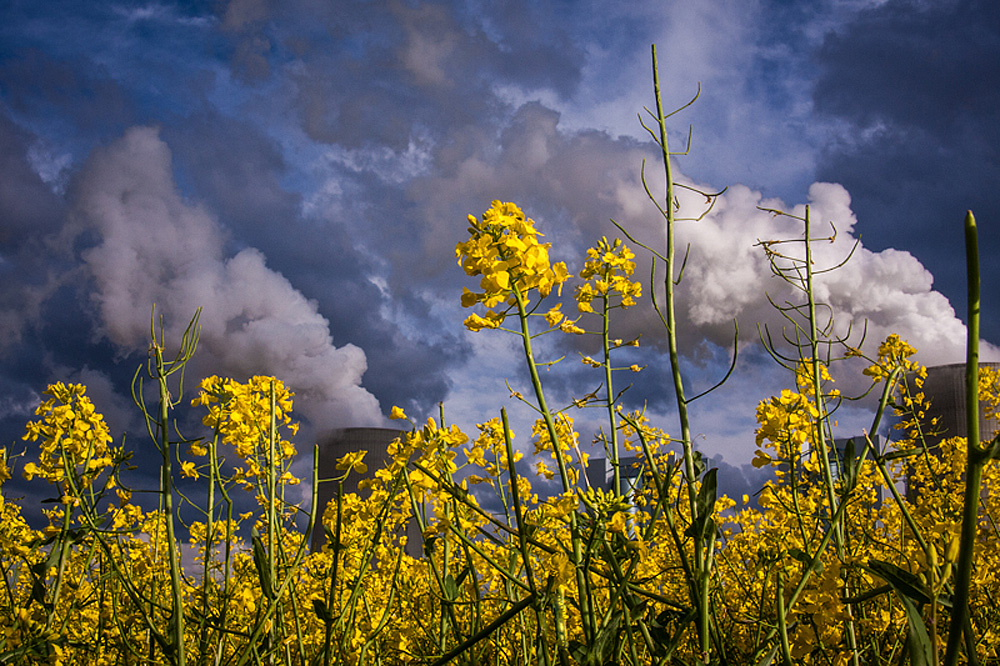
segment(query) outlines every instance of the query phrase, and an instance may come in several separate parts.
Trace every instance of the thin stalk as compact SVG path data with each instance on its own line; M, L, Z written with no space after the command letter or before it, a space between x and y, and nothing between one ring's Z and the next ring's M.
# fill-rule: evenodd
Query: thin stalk
M808 204L805 208L804 223L804 231L806 292L808 301L809 341L811 370L817 416L814 425L814 437L819 450L830 515L837 513L837 495L835 490L825 426L829 416L825 407L821 383L822 379L819 352L820 343L815 300L810 213ZM847 616L845 628L853 666L859 666L856 636L852 607L848 605L845 609ZM846 556L843 522L842 518L832 524L838 557L842 563ZM851 593L848 581L844 579L845 595L850 597Z
M969 590L973 565L981 484L983 468L990 458L993 446L983 449L980 445L978 383L980 308L980 279L977 228L973 213L968 211L964 220L968 286L967 360L965 373L967 445L968 449L964 503L959 552L955 577L953 607L945 657L944 666L956 666L963 627L969 615Z
M276 552L277 532L277 503L276 492L278 457L276 456L277 436L275 387L273 378L269 383L269 412L266 459L267 467L267 564L270 582L277 580ZM280 641L279 634L279 622L271 622L271 646L278 645ZM276 607L280 607L280 597L276 596L269 601ZM274 664L274 651L270 650L268 657L269 663ZM280 618L280 608L275 608Z
M572 489L569 478L565 457L562 451L553 416L547 405L532 349L530 332L528 328L528 315L524 299L518 287L514 285L512 291L516 301L521 328L521 336L526 360L539 409L543 417L557 463L564 493ZM595 634L595 621L589 601L589 582L581 565L583 558L577 511L569 513L572 551L572 562L574 566L578 591L578 600L583 621L584 636L589 642Z
M209 465L209 486L207 494L205 552L205 559L203 569L202 594L202 606L201 619L199 623L199 636L198 640L202 663L207 666L210 659L210 654L208 638L208 620L210 608L209 600L211 577L212 548L214 541L216 527L215 516L215 486L218 481L217 470L213 463L219 435L218 423L213 434L213 439L209 447L211 451Z
M58 542L59 552L57 566L57 574L51 600L51 610L48 610L45 627L46 631L49 629L56 613L56 609L63 584L65 573L66 563L69 550L69 529L71 521L72 505L65 505L63 521ZM65 451L62 456L65 462Z
M614 396L612 380L609 327L610 301L609 296L604 296L602 312L602 343L604 358L605 381L610 432L609 451L611 456L613 469L613 489L616 495L621 495L622 491L618 443L618 433L617 422L614 405Z
M337 589L341 535L343 496L343 479L338 481L338 488L336 496L337 508L333 545L331 543L332 557L327 608L332 614L332 608L340 608L339 597ZM331 642L333 626L333 616L324 617L325 629L323 659L324 666L330 666L331 650Z
M779 569L777 573L776 597L777 609L777 619L782 659L784 666L792 666L791 654L787 629L787 611L785 607L784 594L784 585L782 571Z
M167 383L167 374L162 355L162 345L154 343L153 348L156 377L159 391L159 443L161 454L161 487L166 534L166 542L170 571L171 599L172 614L171 621L171 640L173 647L172 661L178 666L185 666L186 662L184 616L184 606L181 585L180 559L176 539L173 502L173 490L171 466L171 443L169 439L169 411L171 400Z
M665 118L658 75L658 68L655 45L652 45L652 59L656 112L665 178L666 204L663 208L667 224L666 235L667 240L665 289L666 325L670 363L680 423L687 491L692 520L698 520L697 492L694 486L697 477L687 407L679 358L676 330L675 297L675 231L674 188ZM695 587L696 593L694 603L698 613L697 629L702 660L708 664L710 647L708 589L709 578L703 551L703 539L699 533L693 538Z
M517 536L519 548L528 583L529 590L534 593L536 589L533 571L531 565L523 519L523 511L520 499L520 494L517 481L511 435L507 413L505 408L501 408L501 418L504 434L504 438L508 469L511 485L511 495L517 529Z
M280 598L286 591L304 559L306 547L310 540L316 521L317 512L318 472L318 446L314 446L312 467L311 504L307 529L297 548L294 556L282 578L280 584L274 587L275 598ZM265 625L270 621L277 608L276 604L271 604L266 607L262 617L258 617L247 640L248 645L256 646L265 629ZM259 661L255 652L241 652L236 662L236 666L243 666L251 657Z
M442 666L451 662L470 649L479 642L487 638L526 608L534 603L536 599L536 593L531 593L502 614L477 633L464 641L459 645L433 662L432 666Z

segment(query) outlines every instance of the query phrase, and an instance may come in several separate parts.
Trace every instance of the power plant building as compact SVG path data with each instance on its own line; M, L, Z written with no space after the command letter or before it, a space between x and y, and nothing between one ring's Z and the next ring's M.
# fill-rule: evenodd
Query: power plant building
M321 480L342 476L344 472L336 469L337 461L348 454L362 450L367 452L364 461L368 468L367 474L361 474L354 470L348 476L343 485L344 494L356 493L366 497L370 492L358 489L360 481L373 475L374 471L386 466L390 461L388 445L398 438L405 436L406 432L399 429L367 427L356 427L331 431L321 438L319 445L319 466L318 473ZM407 543L405 549L408 555L419 557L421 553L421 536L415 520L411 520L406 529ZM330 501L334 499L337 489L337 483L332 481L320 482L317 494L320 517ZM325 543L326 539L323 529L319 528L313 532L312 543L313 549L317 549Z
M968 433L966 416L965 363L936 366L928 368L923 390L926 397L930 402L930 406L926 411L928 420L936 417L938 420L936 428L929 438L929 443L934 444L950 437L967 437ZM990 439L1000 426L996 417L986 419L983 409L980 409L979 429L981 442ZM980 368L989 368L1000 371L1000 362L985 362L980 364Z

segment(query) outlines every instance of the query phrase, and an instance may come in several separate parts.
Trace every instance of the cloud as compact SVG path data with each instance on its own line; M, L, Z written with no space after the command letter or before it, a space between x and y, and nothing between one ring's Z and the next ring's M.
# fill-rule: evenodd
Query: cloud
M168 325L168 340L178 341L182 329L197 307L203 307L202 334L195 367L237 377L259 374L277 374L298 393L298 409L318 428L346 425L373 425L382 423L377 400L360 385L366 366L365 353L353 344L335 348L327 321L316 311L316 304L307 299L282 276L267 267L262 252L249 247L228 258L223 253L224 236L215 218L203 208L184 202L173 183L170 150L153 128L131 128L120 140L94 153L82 171L75 193L73 212L81 233L93 234L97 242L82 255L96 286L95 302L101 332L117 345L130 349L147 345L150 306L155 303Z
M343 152L323 149L314 167L304 174L286 161L281 146L250 123L213 114L193 117L181 124L163 128L162 136L170 145L180 182L187 184L187 190L217 216L220 226L229 233L223 253L234 253L246 247L267 248L267 266L287 277L305 297L316 303L317 310L329 323L331 333L338 344L351 343L365 350L368 367L364 384L386 406L400 404L415 413L430 409L446 396L449 367L467 354L464 346L431 315L420 285L411 281L394 295L384 289L386 275L396 267L385 259L387 250L403 242L381 219L405 218L398 211L399 190L395 181L391 186L382 181L391 168L399 168L400 157L380 148L376 166L366 166L363 156L353 155L348 165L342 163ZM324 193L304 198L314 177Z
M977 0L927 3L915 0L891 0L865 10L827 36L815 55L819 70L813 94L817 119L837 127L820 156L817 177L840 182L855 196L859 227L868 245L880 249L905 244L935 276L937 289L949 297L962 317L965 313L964 247L961 226L967 208L980 216L980 256L995 256L1000 249L1000 234L990 233L992 216L1000 207L1000 197L994 184L1000 179L1000 131L995 121L1000 92L995 83L1000 73L1000 64L994 56L1000 44L1000 7L995 3ZM985 292L982 327L985 337L1000 338L1000 308L990 304ZM1000 263L981 261L983 285L1000 281ZM963 35L960 48L948 39L948 35Z
M6 286L0 292L0 353L5 353L21 341L28 328L39 323L43 304L60 283L60 275L54 268L48 256L51 251L47 240L64 218L65 210L61 199L51 192L32 167L27 158L34 137L18 128L0 112L0 195L0 271Z
M58 126L64 124L82 133L105 133L116 130L135 113L135 105L125 89L109 75L108 69L104 64L88 59L88 68L79 67L78 62L57 58L36 48L23 48L0 62L0 79L4 84L4 98L14 112L28 117L33 122L52 122Z
M965 328L946 298L933 289L933 276L908 252L889 249L874 253L854 237L856 222L848 192L839 184L813 183L808 192L813 236L832 236L835 227L838 234L833 242L817 241L812 245L816 271L834 267L850 255L855 243L859 243L849 261L841 268L815 276L816 300L830 307L839 334L846 333L849 324L858 330L867 322L870 346L892 332L900 333L921 351L921 359L930 364L955 362L964 358ZM691 244L683 306L694 325L712 333L713 340L721 344L728 336L729 324L734 317L751 324L760 322L780 331L782 320L763 296L767 294L778 304L803 302L794 289L773 275L758 241L802 238L802 223L758 210L758 206L783 210L800 217L805 216L805 204L790 206L779 200L768 200L740 185L723 194L715 209L698 223L687 223L677 237L682 247ZM800 243L778 247L781 252L801 258L804 252ZM688 196L690 210L704 204ZM990 354L998 350L990 345ZM820 317L826 317L821 306Z

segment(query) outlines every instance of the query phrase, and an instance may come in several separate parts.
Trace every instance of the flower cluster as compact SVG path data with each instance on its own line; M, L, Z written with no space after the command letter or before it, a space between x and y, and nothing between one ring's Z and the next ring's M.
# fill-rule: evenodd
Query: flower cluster
M871 377L874 382L878 383L887 378L897 369L907 373L916 373L926 376L926 372L912 357L917 350L904 340L897 334L891 334L879 345L877 361L864 370L864 374Z
M465 289L461 300L463 307L471 307L481 302L488 309L484 317L473 313L464 322L469 330L478 331L484 328L499 328L505 317L505 312L492 309L501 304L514 306L519 298L527 304L529 290L537 290L541 297L547 296L553 288L560 288L569 276L564 262L550 264L549 253L550 244L539 243L534 221L527 217L515 204L493 201L490 209L484 213L481 221L469 214L469 240L457 244L456 255L460 264L469 276L480 276L480 293Z
M581 313L593 312L592 302L595 297L607 299L613 294L620 296L620 306L626 308L635 304L635 299L641 295L642 285L629 279L635 271L634 254L619 238L610 243L604 236L596 246L587 250L588 258L579 276L588 282L577 288L576 294L577 306Z
M23 476L30 481L35 475L46 479L51 483L63 483L68 477L88 487L102 470L112 463L112 453L109 447L112 439L102 415L96 412L93 404L85 394L86 388L83 384L65 384L61 382L47 387L45 394L51 397L41 403L35 412L42 419L28 423L23 440L40 442L38 463L30 462L24 466Z
M284 437L286 433L294 437L300 425L291 419L293 392L286 388L282 381L270 376L255 376L245 383L226 378L211 376L201 381L199 395L192 400L192 406L206 406L208 413L201 419L204 425L214 430L223 443L233 447L237 455L247 466L234 469L236 479L249 490L254 487L254 480L260 478L265 470L273 466L281 468L280 482L294 485L300 481L287 470L296 453L295 445ZM182 465L182 474L196 479L199 473L193 462L185 461ZM189 453L197 458L209 453L204 444L197 442L190 446ZM272 440L272 427L276 437Z
M819 411L808 396L784 388L780 395L759 403L756 413L757 424L756 441L758 447L768 444L776 453L776 458L759 449L753 463L755 467L761 467L767 464L787 462L790 457L798 456L802 450L813 438L815 420L819 415Z

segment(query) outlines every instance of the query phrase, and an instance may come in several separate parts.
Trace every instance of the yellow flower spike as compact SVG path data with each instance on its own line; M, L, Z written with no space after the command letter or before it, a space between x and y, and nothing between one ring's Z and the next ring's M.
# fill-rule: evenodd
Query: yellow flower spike
M397 406L392 406L390 414L390 419L399 420L404 420L408 418L403 409Z
M475 222L469 227L470 239L456 244L456 254L459 263L469 276L480 276L480 294L463 288L462 305L468 308L480 302L489 308L514 301L514 290L518 291L525 302L530 300L529 292L534 289L544 298L555 287L560 287L570 277L564 263L550 264L548 245L539 243L536 237L540 235L534 227L534 221L526 217L515 204L494 201L490 209L483 214L481 223ZM465 326L474 331L498 327L504 317L496 315L466 319Z
M33 462L26 464L23 473L27 480L38 476L46 479L50 484L65 481L67 469L71 470L77 482L89 487L111 462L108 446L112 440L106 424L85 393L86 388L79 384L66 384L59 382L48 387L44 393L53 397L42 402L34 413L42 419L27 424L25 435L21 438L27 441L40 441L40 449L37 464Z

